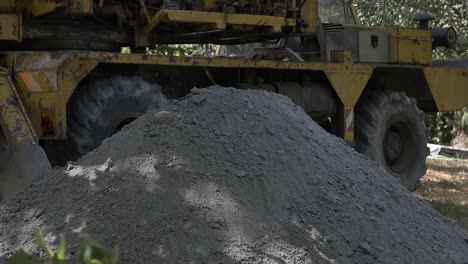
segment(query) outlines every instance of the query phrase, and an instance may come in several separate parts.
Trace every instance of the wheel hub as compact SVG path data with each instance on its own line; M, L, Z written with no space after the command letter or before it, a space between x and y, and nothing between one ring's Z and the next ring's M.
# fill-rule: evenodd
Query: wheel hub
M409 127L403 122L396 122L390 126L387 130L385 134L383 145L383 152L387 165L393 172L397 173L401 173L407 170L411 167L412 157L413 159L415 151L414 146L415 138Z
M387 135L385 145L385 154L387 158L391 161L395 161L396 160L400 157L402 149L402 141L400 135L396 132L392 130L387 133Z

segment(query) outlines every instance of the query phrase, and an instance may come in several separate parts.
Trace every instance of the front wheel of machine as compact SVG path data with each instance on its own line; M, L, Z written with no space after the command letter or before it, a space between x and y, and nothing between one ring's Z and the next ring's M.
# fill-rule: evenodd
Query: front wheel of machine
M92 80L81 85L72 99L69 105L69 137L73 141L77 148L78 156L83 155L99 146L104 139L111 136L128 124L151 109L157 109L166 103L166 98L162 95L160 86L150 84L139 77L114 76L104 79Z
M419 187L420 178L426 173L426 159L428 154L424 121L424 113L418 109L415 100L408 97L403 92L391 91L372 91L361 98L357 106L356 115L356 136L355 145L357 150L369 157L385 168L389 172L396 177L408 190L413 191Z

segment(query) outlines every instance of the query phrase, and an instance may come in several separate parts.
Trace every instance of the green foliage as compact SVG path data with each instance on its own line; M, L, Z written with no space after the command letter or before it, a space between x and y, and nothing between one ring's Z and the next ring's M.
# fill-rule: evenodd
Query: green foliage
M468 49L468 37L460 37L458 41L458 44L461 46L459 47L466 48Z
M426 114L426 126L428 129L428 141L432 143L440 144L445 145L451 144L452 141L456 133L454 118L455 112L447 112L443 113L434 113Z
M36 229L35 232L36 240L39 248L43 250L46 254L51 263L57 264L59 263L63 263L65 259L65 243L62 238L59 247L56 253L54 253L52 249L48 246L44 239L42 234L39 229Z
M370 25L395 25L409 27L416 27L416 22L412 21L415 14L422 13L428 13L433 14L436 20L432 23L433 27L449 27L453 26L461 37L457 48L453 50L440 49L435 54L437 58L455 58L468 56L468 52L467 48L468 44L466 40L468 36L468 1L452 0L359 0L354 0L358 5L359 14L363 23Z
M40 260L36 257L38 256L30 255L29 255L22 250L20 250L12 256L9 260L9 264L41 264Z
M467 107L462 111L461 118L461 128L465 134L468 134L468 107Z
M113 264L117 263L118 254L119 250L118 246L115 246L112 250L108 249L97 242L90 239L85 240L79 255L81 263L86 264Z
M433 27L454 27L457 31L459 38L457 48L450 50L443 48L438 48L434 53L434 59L450 59L468 57L468 1L451 0L354 0L358 5L359 14L362 22L367 25L382 26L392 26L417 27L416 22L412 21L415 14L422 13L431 13L436 19L432 24ZM460 133L468 133L468 109L463 111L447 113L440 113L428 114L426 117L426 125L428 128L428 138L429 142L444 144L450 144L455 136Z
M35 254L28 254L22 250L19 251L12 256L9 260L9 264L63 264L67 263L66 252L66 245L63 239L60 242L59 246L55 252L50 247L45 241L43 236L39 229L35 230L36 241L39 248L45 252L46 258L45 260L40 260ZM85 239L79 254L80 263L85 264L116 264L117 262L119 249L116 245L112 250L108 249L92 239Z

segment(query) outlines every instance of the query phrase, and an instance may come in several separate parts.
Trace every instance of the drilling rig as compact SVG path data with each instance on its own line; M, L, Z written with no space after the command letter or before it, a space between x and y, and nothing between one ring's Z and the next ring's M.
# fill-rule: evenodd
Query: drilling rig
M329 132L344 139L358 151L376 161L410 190L415 190L426 170L425 159L428 154L423 116L427 112L459 110L468 105L468 60L433 61L433 50L439 47L453 48L458 40L454 28L432 28L429 22L435 18L428 14L416 14L414 27L371 27L360 24L354 4L348 0L47 0L2 0L0 7L0 194L8 196L51 173L51 164L62 165L68 160L74 160L99 146L102 141L151 108L160 107L161 97L179 98L189 93L192 87L206 87L214 84L242 89L260 89L287 95ZM226 47L258 43L247 53L236 56L211 56L199 57L150 55L147 51L164 44L212 44ZM132 54L121 53L122 47L130 47Z

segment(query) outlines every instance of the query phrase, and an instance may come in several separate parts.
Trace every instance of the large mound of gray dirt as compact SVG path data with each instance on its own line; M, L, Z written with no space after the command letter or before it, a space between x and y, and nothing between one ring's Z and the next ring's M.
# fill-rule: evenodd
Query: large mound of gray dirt
M48 241L57 244L60 233L64 235L70 247L70 253L75 255L79 248L81 234L88 234L110 246L119 242L121 248L120 263L445 263L468 263L468 235L453 223L401 187L398 182L368 159L347 146L343 141L325 132L286 97L261 91L242 91L228 88L213 87L206 89L195 89L186 98L174 102L163 111L151 111L76 163L59 170L50 178L33 186L0 206L0 260L21 247L33 252L35 245L32 232L34 227L41 227Z

